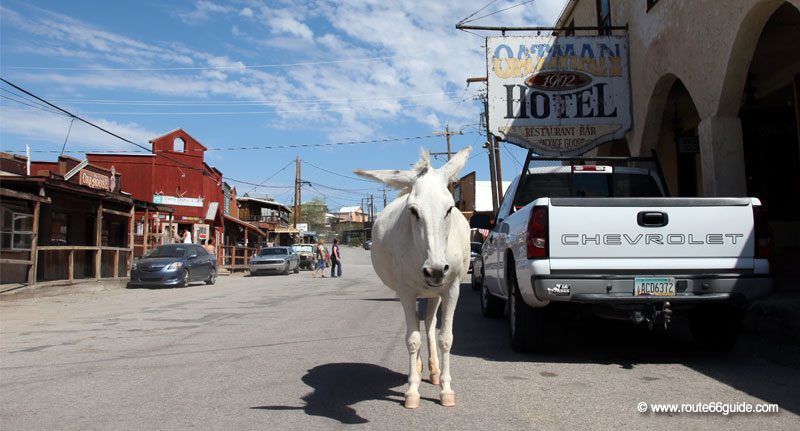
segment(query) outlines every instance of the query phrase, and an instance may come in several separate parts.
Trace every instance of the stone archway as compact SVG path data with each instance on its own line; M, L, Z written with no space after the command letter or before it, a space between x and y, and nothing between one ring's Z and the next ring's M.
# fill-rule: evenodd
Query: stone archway
M702 195L702 185L700 179L698 128L700 116L691 95L681 80L673 74L666 74L656 83L646 115L646 121L642 136L642 155L654 150L659 159L668 187L672 196L694 197Z
M742 170L739 175L747 195L759 198L766 209L774 239L774 252L773 265L779 281L800 280L800 269L795 265L800 256L800 202L793 196L800 188L800 100L800 45L797 38L800 33L800 1L765 0L753 7L740 27L727 68L724 84L717 111L719 118L734 118L740 122Z

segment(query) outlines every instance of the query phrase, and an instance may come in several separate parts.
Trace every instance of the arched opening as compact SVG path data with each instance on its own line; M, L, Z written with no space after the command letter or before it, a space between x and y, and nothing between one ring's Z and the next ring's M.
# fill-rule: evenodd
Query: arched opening
M688 91L680 79L674 78L667 92L666 100L660 108L661 112L660 119L654 118L658 123L654 124L654 130L659 131L650 140L650 145L654 146L661 165L670 191L673 196L693 197L700 196L702 184L700 173L698 129L700 118L694 102Z
M746 184L748 195L758 197L764 205L773 231L776 268L786 276L786 271L795 271L794 277L800 277L800 272L795 265L782 265L800 257L800 202L796 197L800 188L800 133L797 126L800 121L800 44L797 39L800 32L800 9L789 3L783 3L772 14L762 29L751 60L742 95L739 116L741 120Z
M176 152L181 152L181 153L185 151L185 143L184 139L180 137L176 137L173 142L173 151Z

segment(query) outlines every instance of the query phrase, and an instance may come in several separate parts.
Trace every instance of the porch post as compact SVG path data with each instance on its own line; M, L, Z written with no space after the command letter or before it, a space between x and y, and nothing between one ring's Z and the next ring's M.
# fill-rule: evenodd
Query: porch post
M36 201L34 205L33 222L33 230L31 242L30 260L32 263L28 268L28 272L27 276L28 286L32 286L36 283L36 279L38 266L38 247L39 225L39 219L41 202ZM44 188L40 188L39 195L44 196Z
M150 221L149 213L149 209L146 209L144 217L143 238L143 248L142 255L147 254L147 248L149 240L149 219Z
M95 235L96 256L95 254L95 276L96 280L100 280L101 276L102 250L102 234L103 208L103 204L101 200L98 203L96 218Z
M129 226L130 232L129 237L127 267L128 269L132 266L134 253L134 244L135 240L134 236L135 214L135 208L132 204L130 211L129 222ZM127 277L127 268L125 274Z

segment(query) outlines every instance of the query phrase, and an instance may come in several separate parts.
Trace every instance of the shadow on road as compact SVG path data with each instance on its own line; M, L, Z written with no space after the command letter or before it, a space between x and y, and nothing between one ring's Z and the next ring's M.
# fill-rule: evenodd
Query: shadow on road
M360 424L370 422L360 416L352 406L360 402L368 400L382 400L402 404L403 393L391 389L403 385L406 381L406 376L389 369L376 365L364 363L335 363L318 366L311 369L302 377L302 381L314 390L301 398L305 403L305 407L285 406L258 406L251 409L279 411L284 410L302 410L308 415L328 417L344 424Z
M461 285L461 292L454 322L454 342L452 353L459 356L476 357L491 361L516 361L550 363L577 363L615 364L624 369L632 370L641 364L681 364L729 386L771 403L776 403L784 410L800 413L800 349L788 348L761 341L751 336L743 336L736 348L728 353L711 353L693 342L688 329L688 322L678 314L668 332L651 331L628 322L593 319L579 323L561 322L554 330L554 340L543 352L528 354L514 353L510 347L507 316L496 319L487 319L481 315L479 293L472 290L469 283Z

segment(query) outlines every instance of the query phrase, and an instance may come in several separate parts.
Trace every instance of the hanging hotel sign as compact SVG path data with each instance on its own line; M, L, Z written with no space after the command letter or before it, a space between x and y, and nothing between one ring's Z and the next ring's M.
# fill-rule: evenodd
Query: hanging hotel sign
M112 181L110 177L99 173L98 173L84 169L78 174L79 184L95 189L110 191L113 191Z
M153 204L159 204L175 206L203 207L203 198L197 198L177 197L164 195L154 194L153 197Z
M504 36L487 38L488 108L490 130L496 137L527 148L541 155L573 155L582 154L612 139L621 139L630 128L630 89L628 69L627 38L622 36Z

